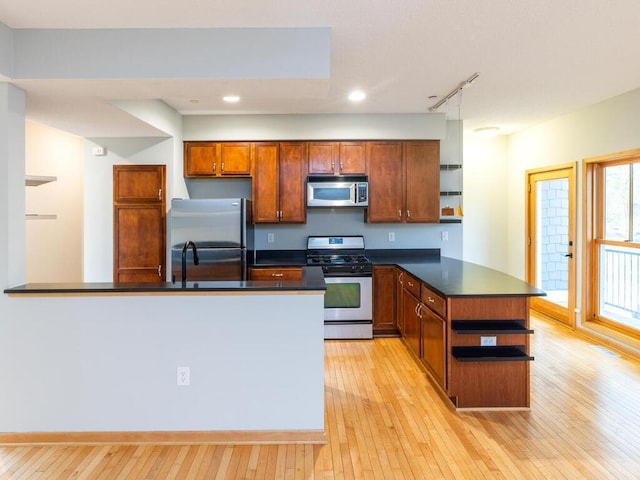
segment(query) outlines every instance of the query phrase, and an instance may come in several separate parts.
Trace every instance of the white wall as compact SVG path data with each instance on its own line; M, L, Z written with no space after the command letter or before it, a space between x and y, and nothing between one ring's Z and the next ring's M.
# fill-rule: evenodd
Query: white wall
M508 203L507 190L508 180L507 137L501 136L490 138L481 138L469 132L464 138L464 168L463 173L464 217L463 260L483 265L504 272L508 271L508 223L505 213Z
M24 161L25 151L25 92L8 83L0 83L0 285L13 286L24 283L25 279L25 165Z
M47 282L82 282L83 278L83 151L83 139L43 125L27 122L26 129L25 167L27 174L53 176L57 177L56 181L39 186L26 188L26 213L55 214L57 219L31 220L26 221L26 281L30 283Z

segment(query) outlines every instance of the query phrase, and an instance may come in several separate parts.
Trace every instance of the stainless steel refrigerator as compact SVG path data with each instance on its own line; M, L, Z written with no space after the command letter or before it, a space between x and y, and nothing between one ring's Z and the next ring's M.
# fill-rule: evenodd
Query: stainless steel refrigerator
M170 219L170 231L172 275L173 281L180 282L186 275L186 281L227 280L247 280L247 262L252 259L254 252L254 233L251 215L251 201L243 198L227 198L225 199L173 199L171 204Z

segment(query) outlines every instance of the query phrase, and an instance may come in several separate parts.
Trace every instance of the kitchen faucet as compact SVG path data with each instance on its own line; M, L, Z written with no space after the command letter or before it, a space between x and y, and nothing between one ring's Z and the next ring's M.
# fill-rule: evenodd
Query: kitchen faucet
M197 252L197 247L193 241L187 241L184 245L182 251L182 262L181 279L182 283L186 283L186 274L187 270L186 265L186 254L189 247L191 247L193 251L193 261L194 265L199 265L199 260Z

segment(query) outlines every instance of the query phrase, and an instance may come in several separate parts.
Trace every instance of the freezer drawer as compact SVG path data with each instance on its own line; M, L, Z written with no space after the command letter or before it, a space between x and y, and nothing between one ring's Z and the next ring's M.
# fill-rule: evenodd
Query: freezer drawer
M186 281L214 281L237 280L246 280L246 250L235 248L210 248L202 247L197 249L199 260L199 265L194 265L192 249L188 249L186 253ZM182 276L182 249L173 248L171 253L172 261L172 280L180 283Z

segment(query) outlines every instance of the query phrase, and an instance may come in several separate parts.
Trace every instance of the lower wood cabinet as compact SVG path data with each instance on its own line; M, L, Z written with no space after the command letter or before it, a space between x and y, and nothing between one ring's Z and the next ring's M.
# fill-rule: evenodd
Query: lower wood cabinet
M302 267L249 267L249 280L276 281L297 281L302 279Z
M405 287L403 291L402 305L403 325L403 331L402 335L406 344L415 355L420 359L421 353L421 321L419 311L422 305L420 301Z
M396 266L373 266L373 332L374 336L397 335L398 331L396 316Z
M421 360L436 381L443 389L446 388L446 321L428 308L424 307L421 311Z

